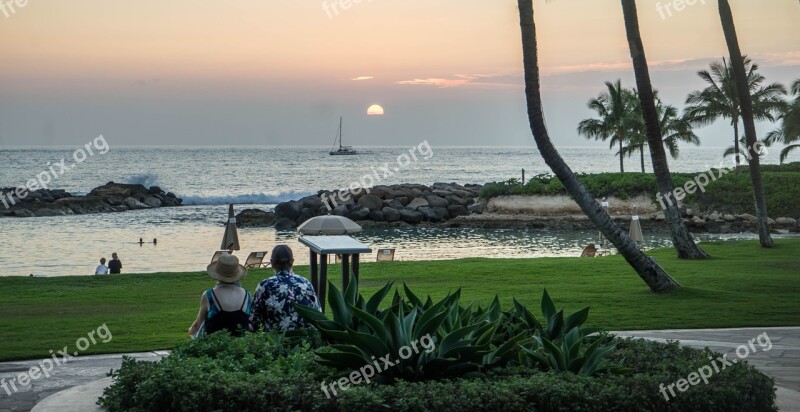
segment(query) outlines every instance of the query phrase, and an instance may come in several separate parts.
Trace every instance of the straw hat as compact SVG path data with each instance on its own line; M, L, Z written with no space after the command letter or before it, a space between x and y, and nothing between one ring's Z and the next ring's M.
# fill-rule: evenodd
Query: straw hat
M207 267L207 271L210 277L219 281L232 283L237 281L244 277L247 273L247 270L244 266L240 265L237 257L224 252L217 262L211 264Z

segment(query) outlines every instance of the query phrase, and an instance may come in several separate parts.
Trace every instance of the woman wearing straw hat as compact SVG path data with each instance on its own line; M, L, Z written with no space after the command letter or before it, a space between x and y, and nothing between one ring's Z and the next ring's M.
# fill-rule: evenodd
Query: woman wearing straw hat
M238 257L225 253L220 256L218 261L211 264L206 269L211 278L217 280L217 285L213 288L209 288L202 294L200 308L197 318L188 331L190 335L196 338L202 335L224 330L234 336L239 336L245 331L249 330L249 320L252 304L252 298L249 292L241 286L240 281L247 273L246 268L239 264Z

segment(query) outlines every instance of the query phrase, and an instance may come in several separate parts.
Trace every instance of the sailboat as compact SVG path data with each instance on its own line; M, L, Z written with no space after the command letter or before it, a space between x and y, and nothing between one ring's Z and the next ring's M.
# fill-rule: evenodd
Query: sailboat
M333 148L329 153L329 155L356 155L359 153L350 146L342 146L342 118L340 115L340 120L338 132L336 138L334 142L334 149L335 149L337 140L338 140L339 146L338 150L333 150Z

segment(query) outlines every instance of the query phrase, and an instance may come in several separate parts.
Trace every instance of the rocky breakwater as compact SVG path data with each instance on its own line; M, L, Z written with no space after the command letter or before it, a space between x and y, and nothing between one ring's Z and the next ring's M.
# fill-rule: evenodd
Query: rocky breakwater
M165 192L155 185L149 188L139 184L123 184L110 182L105 185L95 188L86 196L75 196L63 190L55 189L41 189L29 192L22 192L14 188L0 189L0 197L3 201L0 205L0 217L34 217L116 212L132 210L179 206L183 203L181 199L171 192Z
M366 223L375 222L379 224L418 224L424 222L444 222L457 217L482 212L483 205L476 202L482 185L461 185L454 183L436 183L430 186L418 184L403 184L387 186L377 186L356 192L346 191L321 191L316 195L278 204L274 210L275 227L279 230L292 230L312 217L330 214L344 216L353 220ZM244 215L236 219L244 226L251 225ZM248 211L253 215L268 221L267 212L258 214Z

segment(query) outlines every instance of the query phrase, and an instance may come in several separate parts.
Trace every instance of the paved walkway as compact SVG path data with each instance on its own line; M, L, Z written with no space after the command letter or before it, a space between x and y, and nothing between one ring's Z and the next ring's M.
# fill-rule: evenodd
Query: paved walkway
M746 360L774 379L778 388L778 406L781 411L800 411L800 327L764 328L636 331L616 332L621 337L630 336L654 340L679 340L684 345L697 348L708 347L715 351L728 354L728 359L737 359L736 349L741 354L747 353ZM34 411L39 412L86 412L101 411L95 402L110 381L105 375L111 368L119 368L122 355L102 355L77 358L55 369L49 378L41 378L10 395L0 386L0 412ZM38 363L36 360L0 363L0 378L8 380ZM170 353L165 351L127 355L139 359L156 360Z

